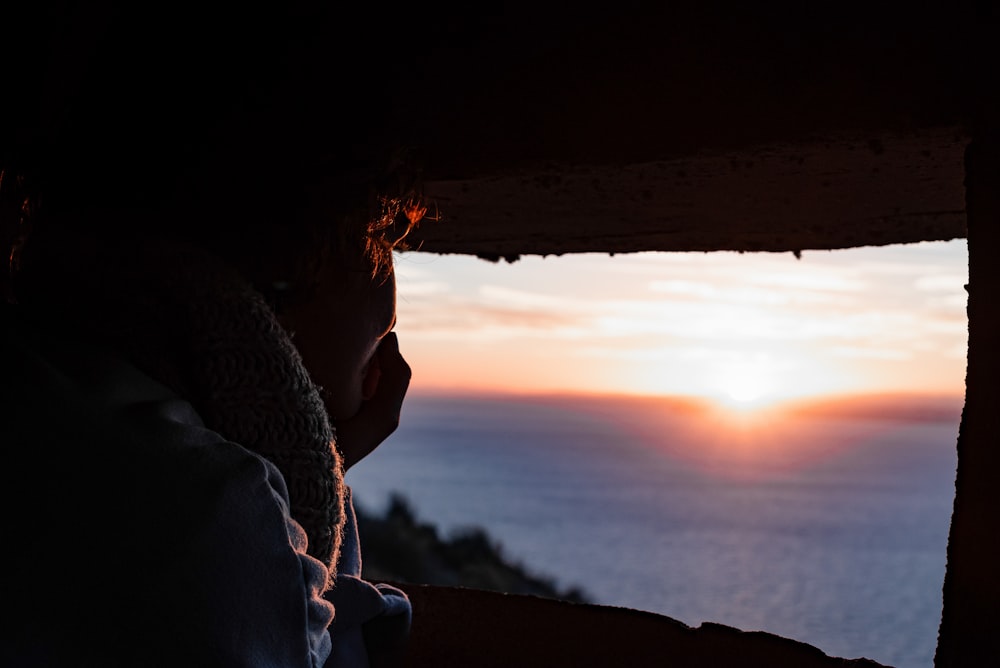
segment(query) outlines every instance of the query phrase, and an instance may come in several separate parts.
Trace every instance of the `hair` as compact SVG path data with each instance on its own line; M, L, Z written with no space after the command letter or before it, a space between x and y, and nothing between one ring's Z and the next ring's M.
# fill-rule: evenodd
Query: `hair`
M378 101L364 97L376 84L352 85L379 73L359 67L332 4L303 0L266 5L187 2L154 5L113 0L80 6L67 0L36 0L14 10L4 35L7 90L16 91L0 108L0 241L9 252L10 274L16 275L29 247L55 234L90 240L166 239L198 244L230 260L260 286L308 284L324 262L356 263L375 278L390 270L393 251L407 249L406 236L427 212L420 191L420 173L412 151L395 147L378 134Z

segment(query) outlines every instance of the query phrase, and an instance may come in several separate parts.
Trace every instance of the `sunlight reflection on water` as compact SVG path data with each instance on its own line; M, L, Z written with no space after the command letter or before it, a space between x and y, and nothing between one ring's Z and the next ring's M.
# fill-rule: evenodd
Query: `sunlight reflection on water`
M900 668L931 665L940 613L948 527L953 497L959 403L949 403L936 412L912 409L893 420L845 416L843 412L799 413L794 418L732 428L698 406L651 400L493 400L416 397L407 405L404 423L390 441L348 474L360 505L379 506L393 490L406 494L423 520L437 523L443 530L476 524L487 528L509 556L565 585L579 585L597 602L659 612L694 626L710 620L749 630L764 630L813 644L828 654L850 658L864 656Z

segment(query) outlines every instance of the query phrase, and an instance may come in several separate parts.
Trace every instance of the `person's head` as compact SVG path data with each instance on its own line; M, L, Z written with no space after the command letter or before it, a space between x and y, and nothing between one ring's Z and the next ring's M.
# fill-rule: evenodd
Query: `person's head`
M276 310L283 325L289 330L306 366L320 387L330 417L335 421L354 417L363 401L371 398L377 389L381 373L377 351L384 338L394 328L396 320L396 285L393 254L397 248L404 248L405 233L421 220L426 210L416 199L403 203L396 203L380 217L370 219L362 239L343 238L327 247L335 249L338 260L322 262L308 284L299 288L283 285L275 297ZM348 230L360 229L356 226L346 226Z

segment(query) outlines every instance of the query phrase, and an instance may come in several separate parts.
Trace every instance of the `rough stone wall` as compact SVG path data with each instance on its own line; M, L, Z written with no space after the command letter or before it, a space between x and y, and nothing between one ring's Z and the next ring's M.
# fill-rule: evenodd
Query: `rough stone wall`
M1000 511L1000 489L997 484L1000 467L1000 450L997 446L1000 424L996 384L1000 374L1000 318L996 307L1000 281L1000 266L996 261L995 250L1000 242L1000 142L995 134L976 138L966 154L969 245L969 278L968 291L969 341L966 398L958 440L958 465L955 502L949 541L947 574L944 585L944 607L935 664L938 668L1000 664Z
M570 603L535 597L420 585L402 585L414 603L413 634L406 661L407 668L443 667L517 668L643 668L659 666L678 668L876 668L881 664L867 659L844 659L828 656L814 646L762 632L747 632L717 624L705 623L695 629L665 616L622 608Z
M704 153L628 165L550 165L543 169L523 168L502 176L427 182L425 192L435 217L413 233L413 243L426 252L473 254L490 260L513 260L522 255L554 255L577 252L623 253L641 251L757 251L792 252L963 238L966 234L963 155L969 138L960 126L909 132L834 138L799 144L769 144L730 152Z

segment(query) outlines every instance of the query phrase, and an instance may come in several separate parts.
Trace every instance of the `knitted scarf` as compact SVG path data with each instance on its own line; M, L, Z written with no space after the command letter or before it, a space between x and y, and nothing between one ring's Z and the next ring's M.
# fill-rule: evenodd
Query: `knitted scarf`
M44 304L60 303L62 311L88 332L119 350L139 368L189 401L209 428L273 462L283 475L289 491L291 515L304 527L309 540L308 553L326 564L334 576L344 525L344 490L342 462L334 444L334 433L321 399L290 339L263 296L222 260L201 249L176 245L131 244L98 249L92 265L72 267L72 258L56 251L53 262L42 262L44 270L74 277L72 283L48 280L42 288Z

